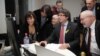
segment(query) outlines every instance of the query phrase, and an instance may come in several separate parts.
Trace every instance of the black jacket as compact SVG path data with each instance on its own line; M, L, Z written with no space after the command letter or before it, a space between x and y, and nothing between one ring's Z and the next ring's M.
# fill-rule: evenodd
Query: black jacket
M97 19L95 26L95 31L96 41L99 48L100 50L100 21L98 20ZM86 35L87 31L86 27L85 29L84 27L83 33L83 37L82 48L81 46L82 51L85 51L87 55L88 50L87 47L85 40Z

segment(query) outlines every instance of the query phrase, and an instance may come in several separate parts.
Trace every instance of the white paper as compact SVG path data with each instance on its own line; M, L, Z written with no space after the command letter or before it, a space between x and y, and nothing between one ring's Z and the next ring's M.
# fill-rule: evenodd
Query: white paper
M56 52L66 56L76 56L74 53L67 49L59 49L60 45L61 44L55 44L51 43L53 44L48 44L46 45L48 46L44 47L48 49Z
M50 50L55 51L59 48L60 44L55 44L51 43L53 44L47 44L45 48L46 48Z
M65 56L76 56L74 53L67 49L59 49L60 44L56 44L52 43L53 44L47 44L45 48L53 51L61 54ZM35 43L31 44L25 44L21 46L25 48L28 50L28 51L34 54L36 54L36 52L35 45L39 45L39 43Z
M39 45L39 43L35 42L37 43L27 44L22 45L22 47L26 48L28 51L34 54L36 54L36 52L35 45Z

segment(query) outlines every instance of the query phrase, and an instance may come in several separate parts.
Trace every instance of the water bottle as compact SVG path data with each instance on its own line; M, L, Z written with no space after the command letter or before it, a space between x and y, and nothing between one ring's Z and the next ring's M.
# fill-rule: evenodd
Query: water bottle
M83 50L81 53L81 56L86 56L86 54Z
M29 44L29 38L27 33L25 33L24 42L24 44Z

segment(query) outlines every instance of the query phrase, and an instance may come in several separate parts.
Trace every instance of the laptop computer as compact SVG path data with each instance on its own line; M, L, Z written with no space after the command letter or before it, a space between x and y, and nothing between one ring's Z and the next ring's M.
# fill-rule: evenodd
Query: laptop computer
M45 48L41 46L35 45L37 56L65 56L63 55L58 53Z

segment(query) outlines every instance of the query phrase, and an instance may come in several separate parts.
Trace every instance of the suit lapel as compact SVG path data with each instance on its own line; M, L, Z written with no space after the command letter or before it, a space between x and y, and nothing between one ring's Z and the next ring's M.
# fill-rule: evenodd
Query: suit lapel
M82 48L86 48L87 49L86 41L85 40L87 33L87 28L84 28L83 31L83 37L82 44Z
M84 28L83 33L85 35L83 35L85 39L87 32L87 28Z
M60 38L60 34L61 24L59 24L57 28L57 34L58 38Z
M95 28L95 35L97 44L100 49L99 43L100 45L99 40L100 42L99 37L98 26L99 26L98 23L98 21L96 21Z
M69 21L66 29L67 30L71 28L71 23Z
M65 37L68 37L68 35L71 30L71 23L69 21L65 32Z

